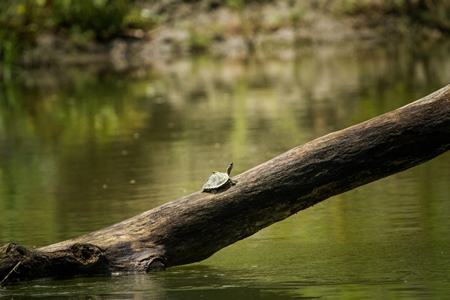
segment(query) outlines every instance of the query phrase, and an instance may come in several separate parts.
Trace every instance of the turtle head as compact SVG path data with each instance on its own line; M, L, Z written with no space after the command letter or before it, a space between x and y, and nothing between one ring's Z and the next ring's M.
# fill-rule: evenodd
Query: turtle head
M227 168L226 173L227 171L227 173L229 176L233 167L233 162L231 162Z

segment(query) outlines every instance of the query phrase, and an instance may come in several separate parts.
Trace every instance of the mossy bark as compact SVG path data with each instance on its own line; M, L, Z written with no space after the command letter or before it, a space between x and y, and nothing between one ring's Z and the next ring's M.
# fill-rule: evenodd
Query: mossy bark
M31 251L13 243L0 246L0 277L2 285L17 282L45 278L64 278L76 276L110 275L117 272L146 272L160 270L168 267L196 262L207 258L219 250L295 213L333 196L428 161L450 149L450 85L406 106L346 129L332 133L297 147L243 173L233 177L237 184L214 194L197 192L103 229L72 239Z

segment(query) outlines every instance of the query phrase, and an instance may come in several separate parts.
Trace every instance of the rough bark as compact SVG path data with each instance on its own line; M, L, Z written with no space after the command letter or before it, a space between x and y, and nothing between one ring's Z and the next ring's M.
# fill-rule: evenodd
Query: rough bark
M0 247L0 278L3 284L49 277L62 278L77 276L108 275L118 272L146 272L199 261L207 258L217 251L297 212L333 196L420 164L437 156L450 149L450 85L441 89L419 100L396 110L343 130L332 133L295 148L271 160L232 178L238 183L215 194L197 192L103 229L72 239L34 250L29 250L13 243Z

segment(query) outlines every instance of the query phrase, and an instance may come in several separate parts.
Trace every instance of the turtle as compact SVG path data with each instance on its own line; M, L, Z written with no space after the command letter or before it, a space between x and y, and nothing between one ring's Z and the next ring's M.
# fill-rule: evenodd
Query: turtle
M202 192L209 192L215 194L221 188L227 185L234 185L237 183L236 182L232 180L229 176L233 167L233 162L231 162L227 168L225 173L221 172L213 171L211 175L203 186L203 188Z

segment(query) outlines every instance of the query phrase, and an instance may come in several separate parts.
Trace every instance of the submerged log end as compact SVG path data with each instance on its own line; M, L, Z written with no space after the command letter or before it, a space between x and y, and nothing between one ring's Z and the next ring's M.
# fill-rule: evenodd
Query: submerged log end
M45 278L69 278L77 276L106 276L111 274L108 261L106 258L104 250L95 245L89 244L75 244L65 250L53 252L43 252L35 250L31 250L15 243L11 243L0 246L0 286Z
M164 258L154 258L150 260L150 261L147 265L145 269L145 270L147 273L163 271L166 269L167 263L166 259Z

